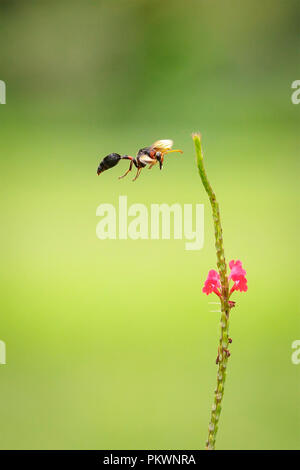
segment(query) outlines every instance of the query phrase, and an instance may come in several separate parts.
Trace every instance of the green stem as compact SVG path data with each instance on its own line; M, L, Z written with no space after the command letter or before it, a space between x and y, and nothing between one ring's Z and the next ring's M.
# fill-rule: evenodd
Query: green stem
M228 359L228 349L229 341L228 337L229 325L229 314L230 310L229 301L229 292L227 272L223 243L222 231L219 207L215 194L208 180L204 166L200 134L193 134L193 138L195 146L197 158L197 164L200 176L204 187L208 195L211 204L215 231L215 243L217 258L217 263L220 279L222 291L221 306L221 319L220 324L221 332L218 350L218 361L217 384L214 395L214 400L212 408L209 426L208 439L206 443L206 449L211 450L215 449L215 444L222 404Z

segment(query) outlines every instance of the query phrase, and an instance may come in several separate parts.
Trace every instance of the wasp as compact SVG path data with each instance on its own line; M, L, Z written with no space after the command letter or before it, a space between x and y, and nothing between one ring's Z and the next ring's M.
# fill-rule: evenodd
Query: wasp
M128 170L121 176L118 178L120 179L124 178L128 173L132 171L133 165L137 168L136 175L132 181L134 181L139 177L141 170L148 165L149 170L158 163L161 171L162 170L165 155L171 153L176 152L183 153L182 150L172 150L173 142L172 140L159 140L149 147L145 147L139 150L136 157L134 157L127 155L121 155L117 153L112 153L103 158L99 165L97 171L98 176L103 172L117 165L120 160L129 160L130 162Z

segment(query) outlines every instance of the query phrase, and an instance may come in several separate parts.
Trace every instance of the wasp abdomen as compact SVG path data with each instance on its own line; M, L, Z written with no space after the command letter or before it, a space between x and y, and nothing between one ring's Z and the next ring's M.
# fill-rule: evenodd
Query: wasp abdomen
M115 166L120 161L121 157L119 154L115 153L112 153L103 158L98 167L97 172L98 175L104 171L109 169Z

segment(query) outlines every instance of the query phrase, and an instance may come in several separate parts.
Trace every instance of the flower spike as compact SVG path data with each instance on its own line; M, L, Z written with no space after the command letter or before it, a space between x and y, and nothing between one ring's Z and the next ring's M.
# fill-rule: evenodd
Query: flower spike
M218 272L214 270L210 270L202 291L207 295L214 293L219 296L221 307L221 319L220 323L221 331L216 362L218 367L217 380L217 385L214 394L214 402L211 410L211 414L208 429L208 438L206 444L206 449L211 450L215 449L216 438L221 410L224 391L224 387L227 369L227 363L230 355L229 346L233 341L229 336L229 327L230 311L235 306L235 302L229 299L232 293L237 290L241 292L246 292L248 288L247 285L246 272L243 268L240 260L235 261L231 260L229 264L230 274L227 276L227 264L225 258L223 242L223 236L221 224L219 205L217 201L216 196L208 179L204 165L204 159L202 149L201 134L193 134L193 138L195 146L199 175L209 199L211 205L215 234L215 244L217 259L217 264ZM230 289L230 283L234 284Z

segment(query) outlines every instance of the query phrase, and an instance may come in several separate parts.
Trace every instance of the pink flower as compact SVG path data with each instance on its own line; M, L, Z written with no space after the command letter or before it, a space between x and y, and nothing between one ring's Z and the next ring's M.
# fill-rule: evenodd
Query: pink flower
M205 292L207 296L213 292L220 297L221 297L221 293L218 288L222 287L221 286L220 281L220 277L217 271L213 270L209 270L208 276L204 284L202 291L204 294Z
M246 276L246 272L243 268L240 260L235 261L231 260L229 264L230 269L230 273L228 277L228 281L233 281L233 285L229 291L229 298L234 291L246 292L248 289ZM220 277L218 272L214 270L210 270L207 278L201 291L207 295L214 293L220 297L222 297L221 288ZM234 307L235 302L229 301L230 308Z
M242 268L242 264L240 260L235 261L231 260L229 264L231 271L228 279L234 281L234 285L232 287L230 291L230 295L236 290L240 291L241 292L246 292L248 289L246 276L246 271Z
M231 272L229 276L229 280L232 279L233 281L237 280L242 276L243 278L246 274L246 271L242 268L242 264L240 260L237 260L236 263L233 259L229 262L229 266L231 270Z

